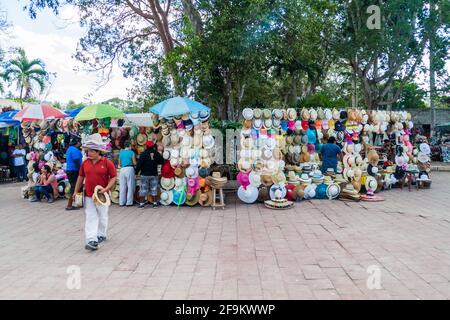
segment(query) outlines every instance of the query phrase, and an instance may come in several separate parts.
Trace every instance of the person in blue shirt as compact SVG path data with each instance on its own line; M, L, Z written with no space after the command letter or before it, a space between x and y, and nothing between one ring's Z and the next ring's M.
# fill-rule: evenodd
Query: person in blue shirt
M70 211L71 210L76 210L80 208L73 207L73 194L78 177L82 161L82 154L80 150L81 146L81 140L76 137L72 137L70 141L69 146L66 152L66 171L70 185L70 189L71 195L69 198L66 210Z
M321 149L322 165L322 173L326 173L328 169L332 168L336 174L337 171L338 157L340 160L341 156L341 149L340 147L336 145L336 141L335 137L330 137L327 142L327 144L322 145Z
M129 141L126 141L124 145L125 149L122 149L119 154L119 159L120 173L119 177L120 187L120 191L119 202L120 206L133 206L134 201L135 183L135 167L137 162L136 159L135 154L131 149L131 145Z

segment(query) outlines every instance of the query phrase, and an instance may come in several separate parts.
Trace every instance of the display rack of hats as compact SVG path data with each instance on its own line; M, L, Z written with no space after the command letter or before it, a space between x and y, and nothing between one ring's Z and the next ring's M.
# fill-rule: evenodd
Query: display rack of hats
M245 108L242 113L243 119L243 128L241 132L241 147L238 164L239 173L236 179L239 185L238 196L243 203L264 202L268 200L278 200L275 195L276 191L291 202L303 199L339 199L361 201L361 193L365 192L363 200L372 201L382 201L382 197L374 194L384 188L389 189L395 181L394 173L399 167L410 171L417 168L414 163L420 162L417 158L418 153L409 141L413 124L410 113L405 112L369 111L357 109L348 109L344 110L315 108L298 110L292 109L281 110L258 109ZM318 169L320 165L319 153L321 147L331 136L335 137L337 142L343 146L343 162L338 164L337 172L326 172L325 175ZM372 145L384 140L388 134L395 135L398 145L403 155L401 159L397 157L396 165L382 168L378 173L379 157ZM280 179L280 172L287 175L288 181ZM427 159L422 151L421 156L424 163ZM416 158L410 156L415 151ZM373 136L377 137L378 141L374 141Z
M164 163L161 168L160 191L160 204L167 206L173 204L178 206L183 205L190 206L194 206L198 204L201 206L210 206L212 202L212 196L211 187L207 179L210 175L210 169L215 152L215 141L211 131L209 123L210 115L210 111L202 111L182 115L178 115L171 118L162 118L155 114L152 114L154 129L156 143L162 147L162 154L164 159Z
M26 198L31 195L33 190L32 186L35 183L40 171L44 165L48 165L54 172L58 181L58 188L60 196L64 197L69 189L69 185L66 174L64 170L64 165L65 151L72 135L78 135L80 131L80 124L72 119L54 119L56 120L32 121L25 121L21 123L22 133L26 144L28 145L30 152L26 155L28 176L29 182L27 187L22 190L22 196Z

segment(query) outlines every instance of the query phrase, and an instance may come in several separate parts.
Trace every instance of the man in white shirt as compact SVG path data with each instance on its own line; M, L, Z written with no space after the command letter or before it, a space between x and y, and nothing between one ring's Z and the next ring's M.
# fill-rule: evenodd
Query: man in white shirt
M25 160L26 152L22 145L18 144L19 145L16 145L15 149L12 154L14 170L19 182L23 182L25 178L26 174L26 165Z

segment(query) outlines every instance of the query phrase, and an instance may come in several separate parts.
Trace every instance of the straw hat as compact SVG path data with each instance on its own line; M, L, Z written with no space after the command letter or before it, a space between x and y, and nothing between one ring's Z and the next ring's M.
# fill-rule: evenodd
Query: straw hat
M166 178L162 177L160 183L161 183L161 187L165 190L170 190L174 188L175 184L175 179L173 178Z
M111 202L115 204L119 204L120 202L120 192L116 190L113 190L111 193Z
M256 119L260 119L262 116L262 110L258 108L254 108L256 109L253 109L253 118Z
M274 184L283 185L287 184L286 183L286 177L283 172L280 171L272 175L272 180Z
M196 206L194 205L198 204L200 197L200 192L196 191L195 194L189 193L189 191L186 195L186 199L185 204L189 206Z
M341 189L339 185L340 184L333 183L328 185L326 192L328 199L330 199L330 200L338 198L340 193L341 193Z
M287 115L289 120L294 121L295 121L297 117L297 113L295 109L294 108L291 108L287 109Z
M365 187L367 191L372 190L373 192L377 190L378 186L378 182L377 181L374 177L370 176L367 176L365 182Z
M205 135L202 140L203 144L203 147L206 149L210 149L214 147L214 139L212 135Z
M96 203L98 205L109 206L111 205L111 201L110 197L108 193L103 193L102 195L99 191L103 187L98 185L98 186L95 187L93 197L94 203Z
M247 120L252 120L253 118L253 110L250 108L245 108L244 110L243 108L242 114L244 119Z
M309 110L308 110L304 108L301 110L301 114L300 115L302 120L304 121L308 121L310 118L310 114Z
M262 174L264 175L261 175L261 183L265 186L269 187L273 184L273 180L271 175L266 174Z
M274 118L280 120L282 119L283 115L282 110L278 109L274 109L272 113L273 117Z
M160 191L160 203L165 206L169 206L173 201L173 192L171 191L169 191L162 189Z
M205 207L211 206L213 199L213 195L211 190L210 190L206 192L199 192L200 196L199 197L198 204L199 202L200 206Z
M318 114L316 110L312 108L311 108L309 112L310 116L310 120L315 121L317 120L318 116Z
M185 176L185 172L184 168L180 167L176 167L178 168L175 168L174 173L176 177L181 178Z

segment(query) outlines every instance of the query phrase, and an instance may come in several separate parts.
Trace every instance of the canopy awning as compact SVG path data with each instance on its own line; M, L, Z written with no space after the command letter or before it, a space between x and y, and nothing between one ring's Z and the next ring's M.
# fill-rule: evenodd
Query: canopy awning
M15 111L11 111L5 112L0 114L0 128L17 126L20 125L20 121L12 119L19 111L17 110L13 110Z
M153 127L153 122L151 118L151 114L149 113L142 113L140 114L125 114L125 121L124 126L128 126L129 127L133 126L142 127Z

